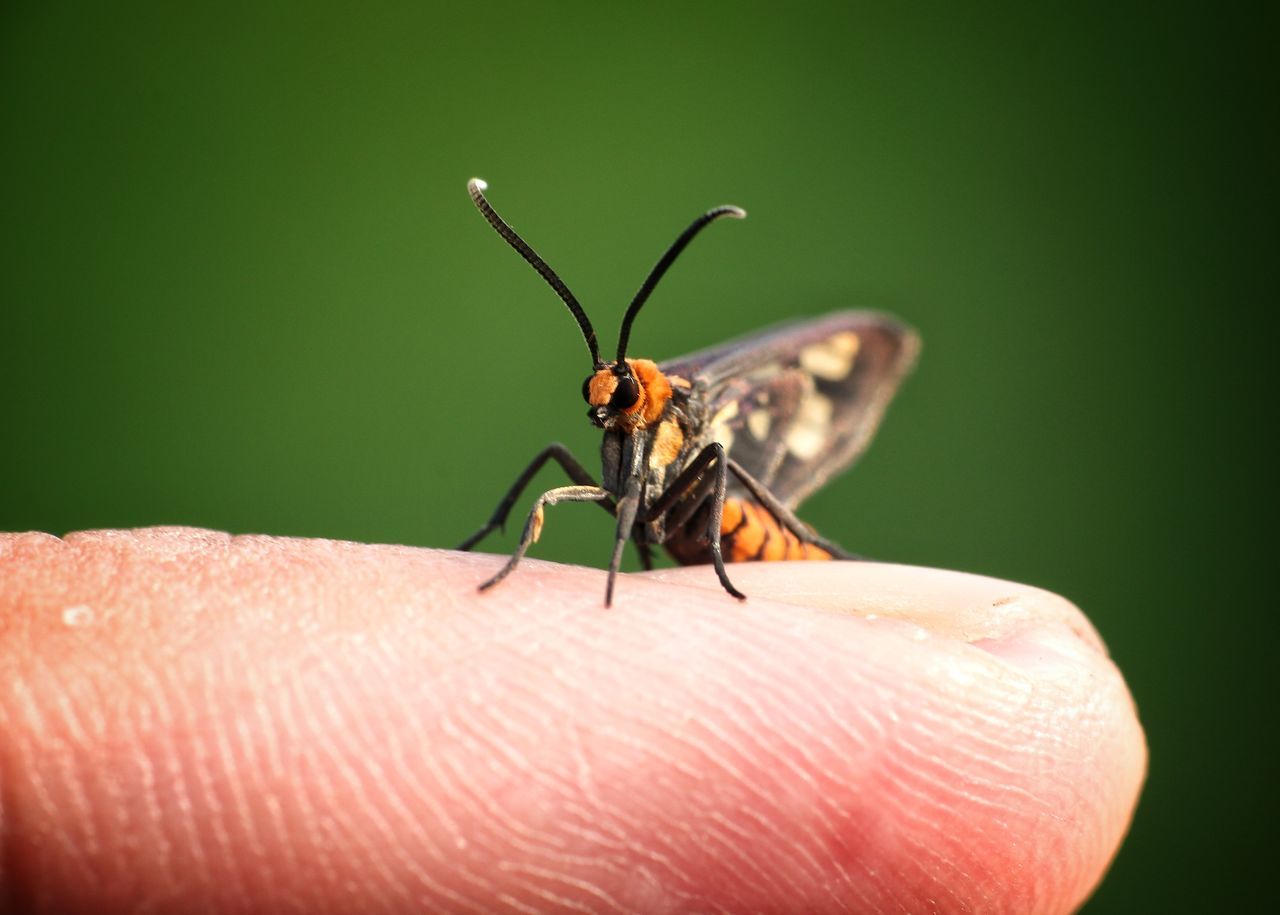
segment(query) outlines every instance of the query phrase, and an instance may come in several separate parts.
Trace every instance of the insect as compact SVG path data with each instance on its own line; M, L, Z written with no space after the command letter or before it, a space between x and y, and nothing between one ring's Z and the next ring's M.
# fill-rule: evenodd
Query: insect
M468 184L469 196L488 222L552 287L578 322L593 364L582 388L590 421L604 431L600 484L562 444L553 443L537 454L506 493L488 521L458 547L467 551L504 523L524 488L549 459L558 463L573 483L541 494L529 513L518 546L502 569L479 587L485 591L509 576L542 531L545 507L563 502L596 502L617 519L604 603L610 606L626 541L633 540L645 569L652 568L652 547L660 545L680 564L712 564L723 588L735 598L745 599L729 578L726 563L765 560L823 560L857 558L804 524L793 511L802 500L851 463L865 450L898 383L913 363L919 346L915 332L891 316L865 311L838 312L819 319L787 323L663 364L626 356L632 324L660 279L697 234L720 217L744 218L746 212L734 206L715 207L695 219L654 266L625 312L613 361L602 359L595 331L578 301L547 263L499 216L485 197L486 182L473 178Z

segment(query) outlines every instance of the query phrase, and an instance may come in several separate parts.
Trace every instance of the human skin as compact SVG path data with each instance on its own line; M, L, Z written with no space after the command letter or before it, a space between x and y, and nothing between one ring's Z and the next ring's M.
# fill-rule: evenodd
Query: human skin
M1027 586L953 572L870 563L745 564L730 569L747 602L731 600L705 566L621 577L611 609L603 608L604 572L530 561L492 592L475 591L503 560L491 555L163 528L68 535L0 534L0 907L13 912L658 912L1071 912L1099 882L1129 824L1146 766L1145 742L1127 688L1090 623L1065 599Z

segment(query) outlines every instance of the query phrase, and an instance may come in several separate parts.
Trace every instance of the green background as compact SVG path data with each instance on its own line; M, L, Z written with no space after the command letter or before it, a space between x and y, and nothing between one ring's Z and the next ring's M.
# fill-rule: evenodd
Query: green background
M474 213L463 186L472 174L489 179L491 200L562 274L595 319L607 350L625 303L666 244L701 209L731 201L752 217L715 226L696 242L655 294L634 332L632 354L668 358L784 318L857 305L894 311L921 329L925 353L865 460L806 504L804 515L826 534L867 555L1009 577L1061 591L1090 613L1132 685L1152 749L1151 775L1130 837L1088 912L1243 910L1260 904L1273 816L1262 747L1275 722L1270 703L1275 601L1264 596L1262 430L1275 422L1260 375L1274 339L1261 323L1276 210L1260 126L1275 122L1274 97L1262 98L1264 24L1157 5L910 9L896 4L469 4L121 4L5 3L0 14L0 405L0 530L178 525L451 547L480 523L528 456L559 439L594 467L596 442L579 394L589 360L563 305ZM584 506L555 511L535 555L601 566L609 555L609 523Z

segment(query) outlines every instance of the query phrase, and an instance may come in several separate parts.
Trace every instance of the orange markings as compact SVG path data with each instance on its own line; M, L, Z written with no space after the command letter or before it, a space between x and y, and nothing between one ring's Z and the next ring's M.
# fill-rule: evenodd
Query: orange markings
M796 561L832 560L832 555L826 550L813 544L803 542L797 535L780 524L768 510L753 502L737 498L726 500L722 520L721 530L728 561L732 562L789 560Z
M753 503L746 502L742 505L745 521L731 537L730 550L731 562L752 561L764 543L767 530L759 515L757 508Z
M650 466L654 468L665 467L673 463L677 459L684 444L684 435L677 419L668 419L659 426L655 438L650 458Z
M788 538L793 538L790 532L773 523L773 519L769 516L767 526L767 533L764 545L759 557L763 561L781 561L787 557L789 546Z
M803 558L807 560L833 560L834 558L830 552L814 544L805 544L805 554Z
M645 424L652 424L661 417L672 394L671 384L653 361L642 359L629 359L627 362L640 385L641 395L634 406L626 412L633 414L639 412L643 417Z
M724 537L733 533L738 526L744 521L743 502L739 499L731 498L725 500L723 507L721 530Z

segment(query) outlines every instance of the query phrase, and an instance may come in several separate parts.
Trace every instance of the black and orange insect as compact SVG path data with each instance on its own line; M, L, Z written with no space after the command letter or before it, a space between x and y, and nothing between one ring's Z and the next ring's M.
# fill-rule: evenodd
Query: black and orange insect
M547 460L556 460L574 484L542 493L530 512L517 548L504 567L479 588L489 589L510 574L541 533L545 506L568 501L598 503L617 519L616 532L604 604L610 605L626 541L634 540L645 568L652 568L652 546L662 545L679 564L712 564L726 592L742 600L726 571L726 562L857 558L802 523L793 511L802 500L851 463L865 450L890 399L919 349L916 333L891 316L865 311L845 311L812 320L787 323L663 364L626 356L631 326L655 287L677 257L701 230L720 217L746 217L739 207L719 206L698 217L675 241L650 272L624 314L615 359L602 360L593 327L574 295L539 255L495 211L483 194L487 184L476 178L467 183L471 199L491 226L534 268L568 306L586 341L594 367L581 388L591 422L603 430L602 481L598 484L562 444L549 444L522 472L484 526L458 547L467 551L504 523L522 491Z

